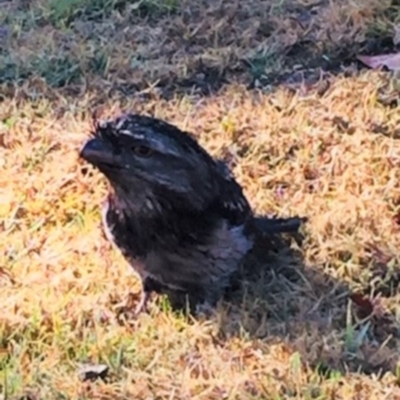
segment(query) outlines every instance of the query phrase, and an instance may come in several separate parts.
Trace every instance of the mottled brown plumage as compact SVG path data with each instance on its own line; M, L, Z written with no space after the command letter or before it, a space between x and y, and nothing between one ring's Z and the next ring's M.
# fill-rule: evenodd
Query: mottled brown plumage
M254 216L241 188L223 162L213 159L197 142L191 135L161 120L139 115L128 114L97 124L93 133L94 137L87 142L81 151L81 157L99 169L109 181L112 189L106 199L103 211L103 222L108 239L116 245L140 277L143 285L143 296L137 308L137 313L145 309L148 296L152 291L168 294L173 307L183 307L187 299L192 310L204 306L213 307L229 286L231 279L239 269L244 256L252 249L256 233L264 234L267 242L269 236L280 232L297 230L301 222L300 218L272 219Z

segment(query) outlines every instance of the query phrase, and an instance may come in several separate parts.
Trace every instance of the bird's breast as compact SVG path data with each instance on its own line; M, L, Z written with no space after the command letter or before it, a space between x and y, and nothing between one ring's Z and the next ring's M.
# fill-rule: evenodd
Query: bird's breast
M110 203L110 197L108 196L104 201L102 205L102 222L104 233L108 241L112 243L117 248L132 267L142 278L146 276L144 265L140 258L135 256L132 246L129 242L129 238L127 233L124 229L119 220L119 210L113 209Z

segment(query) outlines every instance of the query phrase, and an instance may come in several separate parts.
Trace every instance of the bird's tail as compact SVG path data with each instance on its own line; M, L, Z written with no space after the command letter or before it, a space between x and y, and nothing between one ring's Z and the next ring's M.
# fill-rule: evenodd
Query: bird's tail
M255 217L254 222L256 228L260 233L265 234L291 233L297 232L302 224L308 220L304 217L280 218Z

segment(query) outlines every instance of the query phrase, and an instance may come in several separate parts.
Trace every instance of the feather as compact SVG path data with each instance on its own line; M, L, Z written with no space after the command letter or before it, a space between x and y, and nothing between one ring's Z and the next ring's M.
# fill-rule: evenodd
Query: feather
M142 297L137 308L137 313L146 309L150 292L166 293L174 307L182 307L188 299L191 310L215 305L229 286L233 276L238 272L245 256L254 246L256 235L273 234L296 231L304 220L296 217L287 219L279 218L255 217L241 187L232 175L225 164L212 158L198 143L193 136L162 120L135 114L124 114L114 119L101 122L95 121L91 136L80 152L81 157L99 169L108 180L112 188L106 200L103 215L103 223L108 240L112 241L140 277L143 288Z

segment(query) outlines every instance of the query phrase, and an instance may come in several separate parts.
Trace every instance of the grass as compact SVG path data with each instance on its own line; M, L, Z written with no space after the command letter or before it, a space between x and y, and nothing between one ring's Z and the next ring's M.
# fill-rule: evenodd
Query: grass
M355 56L394 50L391 40L399 6L383 0L319 2L246 0L239 3L206 1L73 1L0 2L0 185L1 191L0 214L0 393L3 399L349 399L393 399L400 396L400 299L398 291L400 260L400 168L398 76L390 72L365 70L355 60ZM141 286L120 255L105 241L100 228L100 204L107 190L102 176L79 160L77 154L88 133L94 110L105 117L121 110L132 110L161 117L195 134L210 153L227 159L257 212L308 216L303 242L270 257L252 261L267 267L257 281L244 281L243 288L221 303L211 320L194 320L171 312L164 298L154 299L151 314L132 321L121 312L126 298L135 303ZM105 380L82 382L78 374L80 363L107 364L109 373Z

